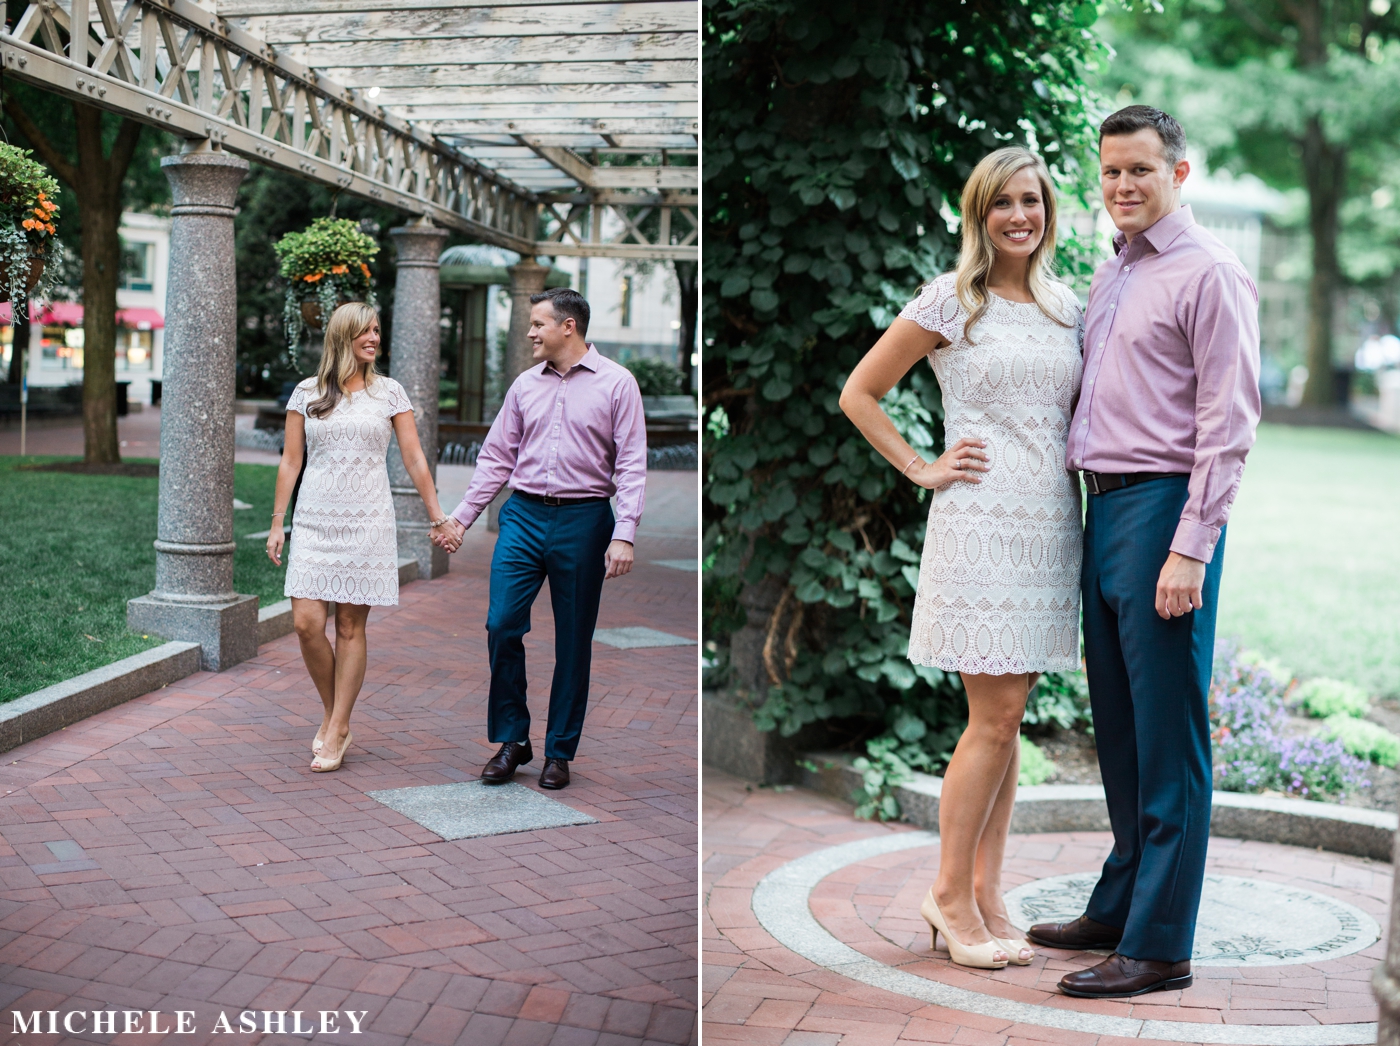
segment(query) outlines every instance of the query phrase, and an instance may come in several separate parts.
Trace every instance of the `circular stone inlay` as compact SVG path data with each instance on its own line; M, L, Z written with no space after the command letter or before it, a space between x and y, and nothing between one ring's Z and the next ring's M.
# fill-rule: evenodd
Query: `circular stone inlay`
M1310 891L1254 879L1207 874L1199 910L1192 961L1195 966L1212 967L1270 966L1313 963L1352 954L1380 940L1380 928L1372 917L1348 903ZM1017 925L1074 920L1083 914L1099 876L1095 873L1056 876L1027 883L1005 894L1010 916Z

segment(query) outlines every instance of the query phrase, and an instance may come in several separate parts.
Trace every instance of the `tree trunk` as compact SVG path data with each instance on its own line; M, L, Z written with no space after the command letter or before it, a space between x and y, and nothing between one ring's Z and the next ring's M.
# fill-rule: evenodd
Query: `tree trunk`
M686 261L674 261L674 267L679 287L680 299L679 365L684 376L683 389L688 393L696 384L693 376L692 357L695 351L699 301L698 280L698 263Z
M1344 189L1347 156L1345 148L1326 141L1319 117L1313 116L1308 123L1302 141L1304 177L1309 200L1309 224L1312 240L1312 273L1309 285L1306 354L1308 377L1302 401L1307 406L1324 407L1335 405L1336 395L1332 362L1332 330L1336 298L1341 281L1337 247L1339 205Z
M27 309L28 301L12 304L13 338L12 353L8 371L8 383L13 384L20 384L23 374L23 365L27 362L26 353L30 340L31 326L29 322Z
M84 458L87 463L115 463L121 461L117 431L115 373L117 288L119 279L122 184L135 142L120 141L110 157L103 153L101 111L75 102L78 190L81 203L84 324L84 376L83 380ZM120 138L125 139L132 133L124 125ZM140 125L131 124L138 136Z
M84 202L82 235L84 360L83 377L84 460L90 463L114 463L121 461L117 431L115 375L116 331L116 296L120 263L120 202L106 198L108 194L88 193Z

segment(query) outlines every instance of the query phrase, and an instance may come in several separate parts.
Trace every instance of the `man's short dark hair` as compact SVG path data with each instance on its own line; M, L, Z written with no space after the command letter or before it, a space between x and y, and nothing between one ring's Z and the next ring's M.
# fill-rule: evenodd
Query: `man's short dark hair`
M586 337L590 318L590 308L586 299L575 290L565 287L556 287L531 295L530 300L531 306L547 301L551 303L556 323L562 323L565 318L574 318L579 337Z
M1130 135L1147 128L1153 129L1161 140L1163 154L1169 164L1174 165L1184 158L1186 141L1184 131L1178 121L1169 114L1148 105L1132 105L1117 111L1104 120L1100 127L1099 136L1100 147L1105 137Z

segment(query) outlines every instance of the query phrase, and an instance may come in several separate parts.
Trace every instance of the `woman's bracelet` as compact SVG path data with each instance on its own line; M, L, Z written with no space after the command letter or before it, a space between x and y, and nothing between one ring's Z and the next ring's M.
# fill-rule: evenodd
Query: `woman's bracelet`
M901 475L906 476L909 469L919 457L918 453L916 453L902 471Z
M444 525L453 517L446 515L437 520L430 521L430 528L436 528Z
M287 514L283 511L284 512L276 512L271 514L272 518L283 517Z

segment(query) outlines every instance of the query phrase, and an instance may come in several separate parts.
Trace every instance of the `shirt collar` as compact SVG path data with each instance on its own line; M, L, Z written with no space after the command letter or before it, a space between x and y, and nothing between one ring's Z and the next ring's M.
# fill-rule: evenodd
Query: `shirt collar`
M576 363L574 367L583 367L595 373L599 370L601 355L593 343L588 343L588 347L584 356ZM561 373L553 368L553 364L549 361L545 361L541 366L540 375L544 375L552 371L557 374Z
M1182 233L1195 224L1190 205L1183 205L1166 215L1140 234L1153 249L1159 254L1166 250ZM1120 231L1115 232L1113 240L1116 254L1121 254L1127 247L1126 236Z

